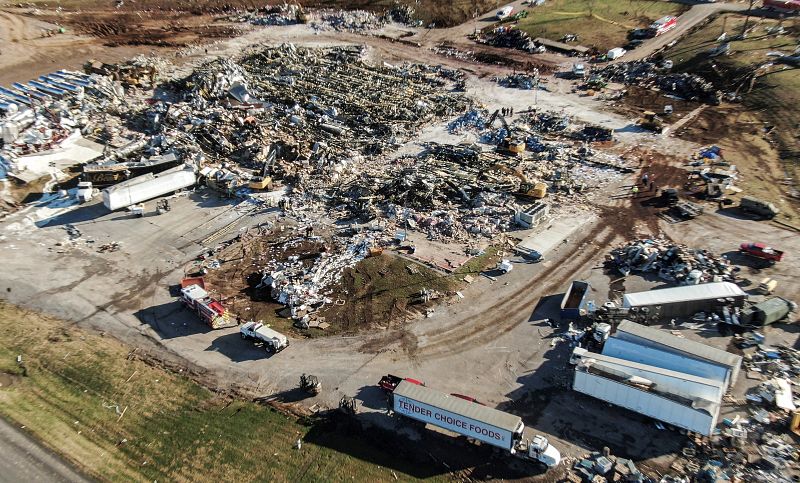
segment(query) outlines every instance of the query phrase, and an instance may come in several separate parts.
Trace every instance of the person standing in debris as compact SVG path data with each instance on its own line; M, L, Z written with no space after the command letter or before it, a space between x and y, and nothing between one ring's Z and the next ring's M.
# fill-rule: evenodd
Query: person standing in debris
M643 187L647 187L649 178L647 173L644 173L642 177L642 183Z
M510 117L513 117L514 110L512 106L510 109Z
M634 185L632 189L632 193L633 197L637 197L638 196L638 192L639 190L638 185Z

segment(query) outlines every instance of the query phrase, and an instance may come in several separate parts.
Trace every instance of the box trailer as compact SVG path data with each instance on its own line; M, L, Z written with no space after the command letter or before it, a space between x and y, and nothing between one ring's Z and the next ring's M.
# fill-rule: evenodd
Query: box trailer
M181 166L156 174L149 173L112 186L102 191L103 204L112 211L124 208L189 187L196 183L196 176L194 168Z
M711 435L716 425L719 414L719 403L698 398L694 399L677 397L657 392L647 386L646 382L636 380L626 381L589 365L576 369L573 385L573 389L579 392L683 429L707 436Z
M635 309L639 311L646 307L652 316L664 318L668 317L691 316L702 311L710 311L722 306L731 305L741 308L749 295L740 288L731 282L715 282L696 285L667 288L627 294L623 296L623 308Z
M391 395L392 409L396 413L424 423L433 425L467 437L508 451L512 454L539 461L550 467L558 465L561 457L559 451L550 445L546 438L539 435L527 440L524 436L525 426L520 417L470 401L454 395L442 393L429 388L403 380L399 382Z
M589 293L590 286L589 282L575 280L564 295L561 304L561 319L565 319L575 320L586 314L586 299Z

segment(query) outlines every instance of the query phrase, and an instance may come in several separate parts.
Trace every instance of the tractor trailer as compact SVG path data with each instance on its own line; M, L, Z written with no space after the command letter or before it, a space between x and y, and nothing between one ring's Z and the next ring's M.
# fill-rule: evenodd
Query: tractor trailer
M442 393L424 386L404 380L399 382L390 396L393 412L420 422L433 425L505 450L516 456L540 462L549 467L556 467L561 459L560 452L550 444L545 437L537 435L528 435L521 418L454 395Z

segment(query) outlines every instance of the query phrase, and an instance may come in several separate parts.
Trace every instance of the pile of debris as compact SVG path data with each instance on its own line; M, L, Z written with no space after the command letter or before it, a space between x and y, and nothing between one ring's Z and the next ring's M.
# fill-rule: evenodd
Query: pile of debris
M475 130L483 131L487 127L489 116L489 112L484 109L471 109L448 124L448 132L451 134L459 134L466 131Z
M505 26L500 26L479 34L475 40L480 43L496 47L509 48L531 52L536 51L536 45L527 33L518 29Z
M648 481L651 479L645 475L637 468L632 460L619 457L612 454L609 448L606 447L602 453L598 452L594 452L584 456L576 461L567 476L565 481L585 482L608 481L615 481L641 482Z
M379 29L385 26L386 22L386 16L363 10L338 10L324 9L312 12L310 23L313 28L317 30L329 30L344 31L358 33Z
M318 311L325 306L336 302L328 297L332 293L330 288L339 280L345 268L352 267L365 258L373 242L370 236L362 236L355 238L334 237L327 242L318 237L297 237L286 240L274 249L284 252L298 250L298 247L304 246L298 255L284 256L272 255L266 265L262 269L262 279L255 289L268 289L273 300L288 307L297 327L307 329ZM316 245L316 249L309 250L308 244Z
M722 92L716 88L711 82L698 75L686 73L669 73L654 62L646 61L637 61L624 63L610 64L600 70L593 70L593 76L612 82L618 82L630 85L635 85L645 88L656 88L684 99L702 102L713 105L718 105L722 97Z
M631 272L650 273L657 273L660 279L679 284L690 285L709 282L728 281L734 281L738 270L727 259L715 255L703 249L693 249L661 239L643 239L628 243L613 250L606 258L606 268L614 269L624 276L628 276Z
M415 19L415 9L409 4L404 4L396 3L386 12L386 16L389 21L410 26L421 26L423 21Z
M231 18L232 21L245 22L255 25L268 26L282 26L303 23L304 17L303 9L298 4L289 4L285 3L280 5L271 5L258 10L235 16Z
M531 74L525 74L521 73L511 74L496 79L501 86L508 88L514 88L528 90L538 88L539 82L539 78L538 71L535 71Z

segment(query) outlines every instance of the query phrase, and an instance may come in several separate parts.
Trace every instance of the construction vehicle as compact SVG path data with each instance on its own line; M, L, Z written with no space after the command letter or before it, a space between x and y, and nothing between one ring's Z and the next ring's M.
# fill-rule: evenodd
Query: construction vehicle
M390 393L394 391L400 382L404 381L404 380L417 385L425 386L424 382L415 379L407 378L403 378L390 374L386 374L388 375L382 377L378 384L380 388L384 390L385 392Z
M271 189L272 185L272 178L268 176L255 176L248 182L248 188L256 190L266 190Z
M490 169L499 171L516 177L520 179L521 183L518 191L514 193L515 195L523 198L536 199L541 199L546 197L548 188L547 184L543 182L530 182L524 174L519 171L501 163L495 163Z
M156 207L156 212L159 216L160 215L166 212L171 211L171 206L168 199L165 198L158 201Z
M262 342L267 353L277 353L288 347L289 343L288 338L284 335L272 329L260 322L251 321L244 324L240 327L240 335L243 340L252 340Z
M342 396L339 403L339 409L346 414L353 415L357 413L358 402L355 398L347 396Z
M517 457L542 463L549 468L557 466L561 460L561 454L544 436L530 434L526 429L521 417L485 406L463 397L451 395L405 381L401 381L390 396L392 411L397 414L425 424L430 424L477 441L500 448Z
M316 376L303 373L300 378L300 388L305 392L312 395L318 395L321 391L321 384Z
M660 199L664 206L674 206L679 202L678 191L676 188L666 188L661 191Z
M663 132L664 126L662 120L657 116L655 112L649 111L644 111L642 117L637 120L637 125L642 128L659 134Z
M181 283L181 299L185 306L196 313L203 321L213 329L232 327L236 325L236 321L220 302L211 298L205 288L204 280L200 277L193 278L184 278Z
M767 261L771 265L782 260L784 252L773 248L763 243L753 242L755 243L742 243L740 246L739 251L744 254Z

